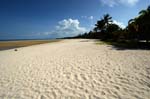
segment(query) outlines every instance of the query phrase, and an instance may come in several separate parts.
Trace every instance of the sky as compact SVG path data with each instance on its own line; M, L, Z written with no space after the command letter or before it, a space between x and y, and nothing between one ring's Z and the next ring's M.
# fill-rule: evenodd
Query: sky
M117 24L121 27L124 28L127 26L128 20L138 16L138 12L143 9L146 9L150 3L150 0L0 0L0 40L7 39L38 39L57 38L62 37L73 36L87 32L91 30L94 26L97 20L100 20L103 16L103 15L108 13L112 16L113 20L113 22Z

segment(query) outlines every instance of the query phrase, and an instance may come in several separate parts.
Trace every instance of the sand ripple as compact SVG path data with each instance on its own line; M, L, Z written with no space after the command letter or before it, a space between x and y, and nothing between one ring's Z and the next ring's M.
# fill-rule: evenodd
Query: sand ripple
M65 40L60 42L48 44L37 45L28 47L20 48L16 52L13 50L1 51L0 54L0 99L54 99L150 99L150 51L142 50L114 50L111 46L105 45L96 45L93 40L85 40L80 39L76 40Z

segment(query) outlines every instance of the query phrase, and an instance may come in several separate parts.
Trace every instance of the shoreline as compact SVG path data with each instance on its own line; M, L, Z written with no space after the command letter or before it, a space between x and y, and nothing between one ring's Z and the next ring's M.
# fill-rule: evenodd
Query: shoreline
M17 48L30 46L35 45L49 43L61 41L61 39L54 39L50 40L14 40L8 41L10 40L6 41L0 41L0 51L12 49Z

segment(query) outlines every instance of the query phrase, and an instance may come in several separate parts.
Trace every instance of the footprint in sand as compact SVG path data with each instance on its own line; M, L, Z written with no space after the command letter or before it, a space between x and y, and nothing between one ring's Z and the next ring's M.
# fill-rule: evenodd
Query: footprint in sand
M84 74L80 74L81 79L85 81L86 79L87 81L87 79Z
M40 99L48 99L48 97L44 95L40 95L39 98Z

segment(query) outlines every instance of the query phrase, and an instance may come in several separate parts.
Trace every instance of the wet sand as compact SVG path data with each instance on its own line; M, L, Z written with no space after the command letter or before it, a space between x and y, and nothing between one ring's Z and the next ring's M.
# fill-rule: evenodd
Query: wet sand
M26 40L12 41L0 41L0 51L3 50L13 49L16 48L29 46L34 45L46 43L48 43L60 41L61 40L56 39L58 40Z

